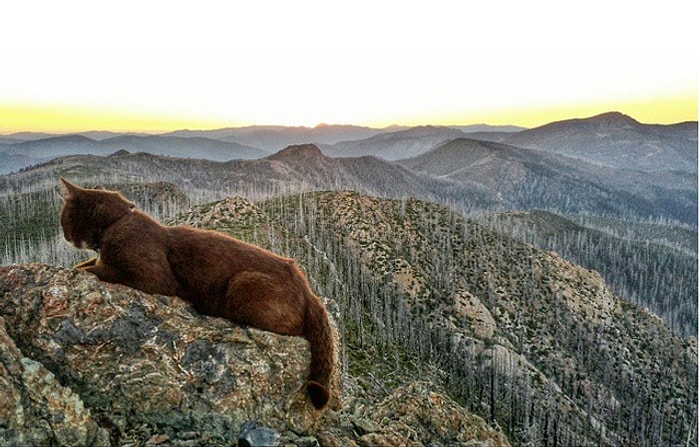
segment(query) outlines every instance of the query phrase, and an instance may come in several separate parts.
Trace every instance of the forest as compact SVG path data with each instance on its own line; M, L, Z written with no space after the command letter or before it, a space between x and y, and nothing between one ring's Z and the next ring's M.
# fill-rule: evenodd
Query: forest
M612 218L603 219L590 216L573 217L579 222L554 214L542 211L495 213L482 221L495 230L531 244L543 250L552 250L575 263L599 272L615 292L624 299L641 307L647 307L662 318L675 331L684 336L696 335L698 330L696 297L698 289L698 255L687 248L697 245L697 232L689 227L667 225L662 222L639 222L635 225ZM615 229L636 228L638 234L621 233ZM649 234L657 235L656 241Z
M697 348L678 335L696 322L680 319L674 333L641 306L618 299L598 274L534 247L530 226L505 234L502 216L471 219L439 205L415 199L383 199L350 191L312 192L280 195L255 202L240 198L219 199L225 195L212 191L208 203L199 189L193 198L170 183L123 183L110 176L102 182L108 187L120 190L143 209L170 224L185 223L220 230L296 259L307 273L315 290L336 305L342 338L344 374L357 380L365 394L377 400L399 385L417 377L439 384L464 407L502 429L515 445L697 445L697 427L691 423L697 418ZM57 218L61 203L56 187L43 189L26 186L23 193L2 196L3 264L39 261L68 266L83 260L89 254L70 248L62 239ZM594 253L617 251L580 231L575 239ZM559 232L558 249L565 251L575 233ZM630 248L631 257L650 256L642 250ZM668 280L658 279L659 287L669 286ZM647 286L640 280L629 287Z
M221 161L158 155L127 148L108 154L67 155L0 177L0 265L39 262L70 268L93 254L70 247L63 238L58 218L62 203L58 189L60 175L85 187L101 186L118 191L165 224L186 224L218 230L297 260L339 326L345 396L375 405L398 388L417 381L428 382L502 433L516 446L697 446L697 332L698 328L697 185L697 126L647 126L622 116L608 114L529 131L491 134L493 141L477 140L449 129L432 129L441 140L430 146L408 137L416 131L382 135L382 146L372 139L356 142L364 157L332 157L344 145L295 144L264 158ZM181 136L181 149L197 142ZM628 152L645 155L643 159L624 158ZM394 153L396 160L381 159L381 153Z

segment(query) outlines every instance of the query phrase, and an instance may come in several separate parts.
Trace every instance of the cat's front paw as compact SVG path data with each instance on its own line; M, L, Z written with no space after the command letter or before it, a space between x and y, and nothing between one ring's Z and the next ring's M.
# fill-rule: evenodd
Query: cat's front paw
M85 261L74 266L75 269L79 269L83 270L89 267L96 265L98 257L94 257Z

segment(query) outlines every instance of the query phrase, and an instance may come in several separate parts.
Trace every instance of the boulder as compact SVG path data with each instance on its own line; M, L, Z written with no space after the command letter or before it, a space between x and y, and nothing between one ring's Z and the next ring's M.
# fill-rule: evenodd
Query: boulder
M91 274L42 264L0 267L0 415L4 423L0 422L0 443L38 445L62 445L157 444L167 441L169 445L235 445L243 423L258 421L278 432L311 433L333 421L339 406L340 378L333 379L331 409L320 413L313 408L304 391L309 361L308 344L304 338L283 336L234 324L227 320L200 315L187 303L175 297L145 294L125 286L103 283Z
M466 411L428 379L401 385L382 398L361 389L354 377L344 374L341 388L341 372L347 370L338 363L331 387L333 397L327 410L319 413L308 400L304 386L308 371L308 343L303 338L283 336L238 325L224 319L203 316L179 298L146 294L122 285L105 284L89 273L36 263L0 267L0 446L163 446L190 447L243 445L316 446L423 445L508 446L505 436L480 418ZM337 337L332 301L326 302ZM346 391L341 406L341 389ZM338 341L336 353L343 352Z

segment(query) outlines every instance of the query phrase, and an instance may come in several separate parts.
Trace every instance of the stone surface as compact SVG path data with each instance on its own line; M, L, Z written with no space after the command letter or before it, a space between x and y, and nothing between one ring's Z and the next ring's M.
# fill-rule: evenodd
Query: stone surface
M274 430L251 421L246 421L241 427L241 432L238 438L238 443L239 447L270 447L277 446L280 435Z
M368 447L385 446L461 445L479 447L501 447L510 445L505 436L489 426L483 419L469 413L444 394L434 391L432 384L425 382L414 382L398 389L378 405L368 409L365 415L366 419L361 430L365 432L359 439L359 445Z
M227 320L200 315L179 298L147 294L119 285L104 284L88 273L40 264L0 267L0 446L175 446L184 447L274 444L284 446L463 445L506 446L505 436L459 406L430 382L417 382L401 387L381 400L358 389L353 377L340 374L346 369L339 365L332 383L334 398L326 411L318 413L308 401L304 388L309 358L307 341L298 337L286 337L233 324Z
M154 435L167 435L171 441L183 433L201 433L198 439L202 444L229 445L237 439L241 423L251 420L263 421L273 429L311 432L328 423L334 412L318 413L307 400L303 385L308 372L308 344L303 338L282 336L232 324L226 320L199 315L180 299L142 293L124 286L101 283L91 274L39 264L0 267L0 313L3 317L0 374L0 411L9 423L0 439L23 441L22 436L43 437L27 444L44 445L43 439L62 445L91 445L108 440L124 442L130 440L160 444ZM336 377L333 393L337 397L340 390ZM40 419L26 412L41 413ZM15 436L7 430L18 430Z
M24 356L7 332L5 319L0 316L0 445L13 446L28 445L89 446L108 446L110 442L108 432L99 426L79 396L69 388L62 385L53 374L40 363Z

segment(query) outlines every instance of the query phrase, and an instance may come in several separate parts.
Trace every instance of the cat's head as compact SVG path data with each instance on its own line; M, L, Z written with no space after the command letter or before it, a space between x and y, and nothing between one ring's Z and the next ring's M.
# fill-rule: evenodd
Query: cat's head
M135 205L117 192L100 189L87 189L73 184L61 177L60 182L60 187L64 202L60 217L65 239L76 247L98 250L102 234L105 229L125 215L132 212Z

